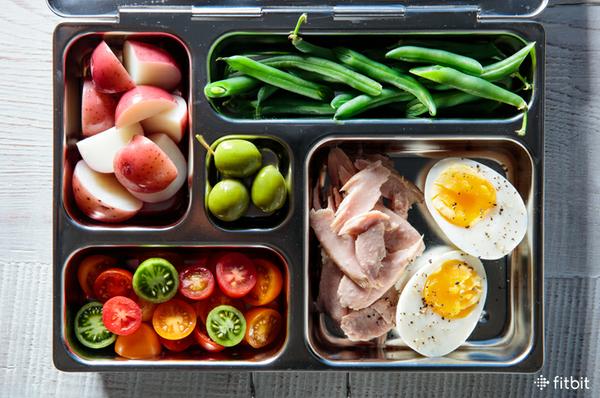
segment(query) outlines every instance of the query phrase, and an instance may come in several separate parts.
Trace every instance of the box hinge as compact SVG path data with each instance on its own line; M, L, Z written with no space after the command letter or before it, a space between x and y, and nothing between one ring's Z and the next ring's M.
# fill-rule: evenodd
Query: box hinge
M341 20L354 20L377 19L393 19L404 18L406 7L401 5L391 5L372 7L374 6L354 6L340 5L333 7L333 13L334 19Z
M263 16L263 7L245 7L241 6L237 7L233 6L232 7L212 6L192 6L192 19L216 19L237 17L250 18L257 18Z
M421 21L428 26L438 26L443 29L454 28L462 28L476 26L480 19L481 10L479 6L461 5L441 6L412 6L406 7L405 14L406 18L417 24Z

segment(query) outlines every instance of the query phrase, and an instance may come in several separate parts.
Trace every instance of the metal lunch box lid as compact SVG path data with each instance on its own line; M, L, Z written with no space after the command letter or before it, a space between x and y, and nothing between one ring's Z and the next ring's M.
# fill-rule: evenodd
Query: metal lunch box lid
M452 1L438 0L380 0L374 3L364 0L302 0L294 1L292 6L281 0L207 0L203 1L173 0L96 0L92 1L72 0L46 0L50 8L58 15L62 17L112 17L117 16L121 8L140 8L141 12L144 8L167 10L171 8L180 12L187 10L191 13L208 14L222 14L230 16L246 16L250 14L259 14L271 8L275 8L280 12L302 12L309 8L331 9L333 13L338 12L346 16L371 14L375 17L380 13L384 15L390 13L401 15L410 12L426 13L438 10L445 12L458 12L462 11L475 14L479 19L502 18L530 18L540 13L546 6L549 0L456 0ZM245 12L235 12L243 8Z

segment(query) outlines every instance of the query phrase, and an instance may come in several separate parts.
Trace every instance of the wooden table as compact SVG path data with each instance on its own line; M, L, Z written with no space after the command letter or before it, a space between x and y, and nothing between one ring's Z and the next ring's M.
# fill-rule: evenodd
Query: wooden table
M47 396L72 397L104 395L117 397L137 394L146 396L249 397L253 381L256 397L342 397L350 393L353 397L424 396L449 396L460 393L466 396L530 396L539 393L533 384L534 375L502 375L329 372L313 373L290 372L276 373L212 373L191 372L116 374L63 374L54 368L51 357L51 303L52 299L51 240L52 172L52 31L60 21L41 0L3 0L0 15L0 339L0 396L15 397ZM599 331L600 322L600 170L598 166L600 147L600 2L553 1L539 19L545 23L547 36L546 185L545 239L546 361L541 373L550 378L557 376L589 376L595 397L600 395ZM560 392L547 389L543 395Z

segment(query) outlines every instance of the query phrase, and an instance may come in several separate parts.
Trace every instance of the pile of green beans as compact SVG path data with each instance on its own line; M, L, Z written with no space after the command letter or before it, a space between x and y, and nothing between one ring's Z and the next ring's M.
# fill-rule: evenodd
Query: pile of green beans
M225 73L222 79L205 85L204 93L216 108L244 117L267 118L287 116L346 120L371 111L374 115L400 118L441 117L459 115L466 103L475 118L491 110L515 108L527 115L528 101L520 95L532 89L532 85L522 74L522 65L531 56L531 66L535 68L535 43L527 43L507 56L492 40L464 43L424 36L415 36L400 40L394 48L376 47L359 49L335 46L328 47L312 43L300 34L300 27L307 22L307 14L302 14L289 37L289 47L264 48L259 51L228 55L217 59L225 65ZM525 133L525 123L519 132Z

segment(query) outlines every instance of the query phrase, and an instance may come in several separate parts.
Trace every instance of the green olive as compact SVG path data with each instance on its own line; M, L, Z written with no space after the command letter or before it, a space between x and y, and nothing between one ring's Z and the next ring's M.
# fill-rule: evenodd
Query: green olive
M245 214L249 205L249 196L246 187L239 181L231 179L224 179L216 184L211 190L208 196L208 208L213 215L223 221L235 221Z
M251 197L254 205L266 213L271 213L282 208L285 203L287 196L287 189L285 179L276 167L272 165L268 165L261 169L256 176L253 182L251 190Z
M262 155L255 145L250 141L239 139L232 139L221 142L214 151L214 159L216 167L220 173L227 177L239 178L243 178L251 176L260 168L262 161Z

